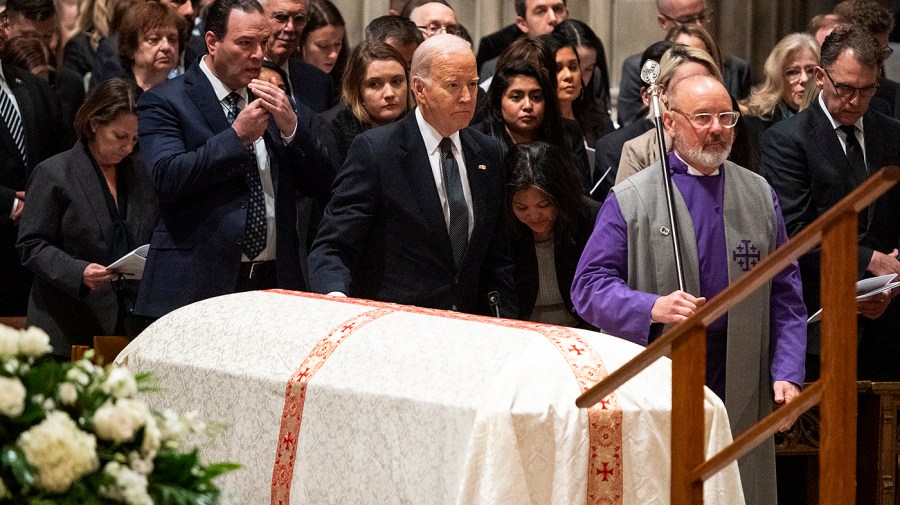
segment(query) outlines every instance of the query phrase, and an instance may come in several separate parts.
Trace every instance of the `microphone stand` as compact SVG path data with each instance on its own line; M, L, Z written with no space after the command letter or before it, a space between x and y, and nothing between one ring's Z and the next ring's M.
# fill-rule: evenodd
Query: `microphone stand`
M649 91L651 98L651 107L655 120L655 126L661 167L665 189L670 231L672 238L676 270L679 290L685 291L684 271L680 248L679 232L677 227L674 204L674 198L669 169L669 164L664 135L664 128L661 116L660 91L660 86L655 83L659 73L659 64L653 60L648 60L644 63L641 73L641 79L649 85Z

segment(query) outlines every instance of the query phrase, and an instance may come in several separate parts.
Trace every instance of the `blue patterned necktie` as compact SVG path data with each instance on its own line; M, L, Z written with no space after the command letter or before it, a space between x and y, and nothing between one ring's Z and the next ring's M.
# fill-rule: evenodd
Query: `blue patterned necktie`
M0 118L6 125L20 154L22 160L27 167L27 157L26 153L24 132L21 118L12 101L6 92L0 89ZM4 82L4 78L0 77L0 83Z
M245 232L239 243L242 251L251 261L266 247L267 231L267 224L265 204L265 199L258 167L254 144L250 144L247 148L248 156L250 160L250 167L245 174L245 178L250 194L248 206ZM224 102L227 107L227 121L232 125L239 112L238 103L240 96L233 92L225 97Z
M444 138L440 143L440 150L441 172L449 206L449 236L454 259L457 269L461 265L468 242L468 226L469 214L467 205L464 197L459 168L452 151L452 141L448 138Z

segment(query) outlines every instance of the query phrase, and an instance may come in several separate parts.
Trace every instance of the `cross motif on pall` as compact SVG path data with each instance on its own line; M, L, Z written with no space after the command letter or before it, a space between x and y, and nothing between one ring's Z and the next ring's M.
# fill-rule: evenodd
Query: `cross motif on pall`
M601 410L609 410L609 406L610 400L604 399L603 399L598 402L601 406Z
M288 431L285 435L283 439L283 443L286 449L292 449L294 445L294 439L292 434Z
M603 475L602 480L605 482L609 480L609 477L615 472L611 469L609 469L609 462L602 462L602 469L597 469L597 475Z
M575 353L580 356L586 349L578 347L577 344L573 344L568 350Z
M760 251L756 246L752 245L750 240L742 239L740 244L733 252L733 260L737 262L742 271L746 272L750 270L760 261L761 257Z
M310 368L306 366L302 372L298 374L298 379L302 380L311 377Z

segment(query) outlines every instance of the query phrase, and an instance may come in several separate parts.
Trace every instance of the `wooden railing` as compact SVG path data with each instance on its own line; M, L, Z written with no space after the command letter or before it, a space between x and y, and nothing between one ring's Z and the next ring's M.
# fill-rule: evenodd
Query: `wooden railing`
M857 332L854 283L857 279L857 227L858 213L873 202L900 180L900 167L887 167L878 171L864 183L741 278L702 307L688 320L671 328L638 355L578 398L576 404L583 409L594 405L662 356L672 355L671 501L673 505L703 504L703 481L773 436L782 424L821 402L821 433L819 495L821 503L852 505L855 501L855 480L846 476L855 476ZM703 389L705 381L706 329L709 325L801 256L820 243L822 244L821 265L822 341L821 378L809 386L791 403L783 406L737 437L733 443L708 460L704 456L704 434Z

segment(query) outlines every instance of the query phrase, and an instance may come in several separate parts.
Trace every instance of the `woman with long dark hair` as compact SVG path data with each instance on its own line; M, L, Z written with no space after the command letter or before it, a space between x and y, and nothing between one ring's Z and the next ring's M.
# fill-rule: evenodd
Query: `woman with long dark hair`
M599 204L581 195L579 182L569 160L562 150L546 142L534 142L514 145L504 158L507 176L508 220L511 227L511 246L515 267L513 277L519 303L520 319L569 326L588 327L575 312L569 294L576 267L586 243L592 232Z

